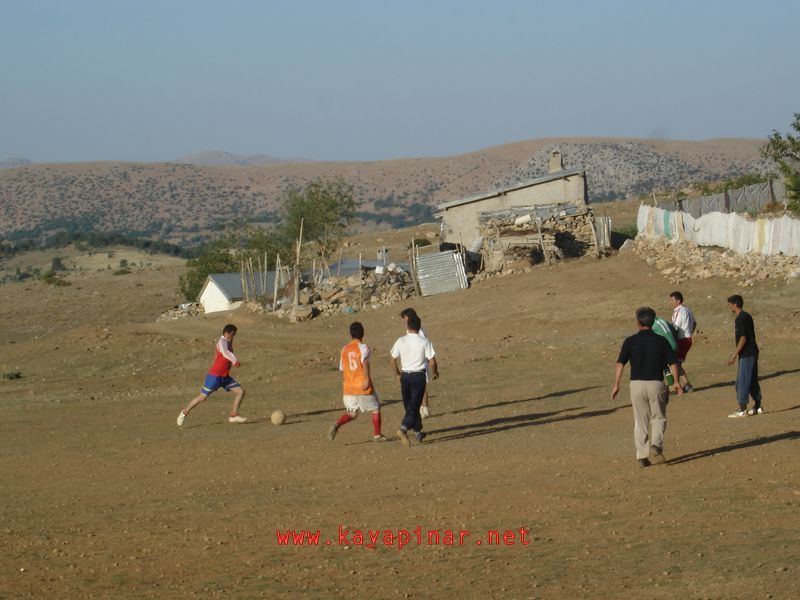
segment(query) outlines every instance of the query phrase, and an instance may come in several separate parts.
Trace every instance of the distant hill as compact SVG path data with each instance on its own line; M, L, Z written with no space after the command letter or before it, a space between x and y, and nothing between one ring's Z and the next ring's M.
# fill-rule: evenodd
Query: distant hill
M282 159L263 154L247 156L240 156L222 151L213 150L211 151L205 151L181 157L171 162L179 164L190 164L202 166L259 166L277 164L291 162L303 162L303 161L292 159Z
M303 162L267 164L256 166L206 166L184 163L129 163L119 162L35 164L0 171L0 236L6 239L39 238L60 230L122 232L177 244L194 244L235 221L276 222L284 193L320 176L341 176L354 186L360 217L369 228L387 228L431 220L436 204L484 192L546 173L548 152L558 147L568 168L586 167L590 200L599 201L683 188L693 182L716 181L768 168L758 151L765 141L750 139L724 139L695 142L608 138L549 138L512 143L457 156L362 162Z
M7 158L3 160L0 160L0 169L7 168L12 168L20 166L30 165L34 163L28 159L24 158L15 158Z

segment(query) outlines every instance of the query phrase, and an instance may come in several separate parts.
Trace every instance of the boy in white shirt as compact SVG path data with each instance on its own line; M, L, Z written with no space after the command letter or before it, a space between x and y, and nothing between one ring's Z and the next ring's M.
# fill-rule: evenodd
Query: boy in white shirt
M426 387L420 409L420 413L421 417L426 418L430 417L429 402L429 395L427 383L431 380L429 376L426 379ZM400 315L407 324L407 318L413 315L419 317L414 308L409 307L401 311ZM427 334L424 328L420 327L418 333L423 338L428 338ZM426 376L429 372L426 360ZM421 323L421 316L420 318L420 325Z
M420 408L426 386L426 361L429 363L433 379L437 379L439 375L433 346L429 340L419 335L420 325L419 316L414 315L407 317L407 334L396 341L391 350L391 365L400 384L405 412L401 425L397 433L399 439L404 445L409 446L408 431L411 430L420 444L426 436L423 430Z

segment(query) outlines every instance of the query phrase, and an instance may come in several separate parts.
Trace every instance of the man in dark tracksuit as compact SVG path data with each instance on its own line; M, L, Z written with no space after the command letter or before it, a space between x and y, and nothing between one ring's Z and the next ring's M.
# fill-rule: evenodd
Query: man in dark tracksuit
M758 375L758 362L759 350L757 346L753 318L750 314L742 310L743 304L743 298L739 295L732 295L727 300L729 308L735 316L735 334L736 350L729 358L727 365L731 365L738 360L736 384L735 388L738 402L738 410L728 416L734 418L763 414L761 393ZM754 401L754 407L748 412L747 407L749 395Z

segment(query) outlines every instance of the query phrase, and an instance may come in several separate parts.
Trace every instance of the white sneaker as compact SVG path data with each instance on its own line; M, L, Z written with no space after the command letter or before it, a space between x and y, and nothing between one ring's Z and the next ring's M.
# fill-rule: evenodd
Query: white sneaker
M732 418L747 417L749 413L748 412L747 410L740 410L728 415L729 418Z
M179 427L183 425L185 421L187 415L182 411L181 411L177 419L177 424Z
M236 416L229 416L228 420L230 424L231 423L239 424L247 422L248 419L239 415L234 415Z
M764 414L763 408L759 407L748 410L748 415L752 416Z
M431 415L427 406L421 406L420 409L420 414L422 418L427 418Z

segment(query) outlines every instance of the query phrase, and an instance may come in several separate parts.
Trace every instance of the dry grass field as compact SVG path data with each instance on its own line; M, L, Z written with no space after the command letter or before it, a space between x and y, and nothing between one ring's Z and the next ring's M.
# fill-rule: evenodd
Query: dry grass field
M399 442L373 443L367 417L346 425L332 444L325 439L326 428L342 411L338 357L352 315L293 325L270 316L242 312L155 323L157 315L178 301L175 285L182 267L162 265L120 277L92 271L71 276L72 286L58 288L35 282L0 286L0 318L3 328L0 374L21 373L21 379L0 379L0 598L477 598L800 598L800 457L798 282L768 281L743 293L757 327L766 415L732 420L734 368L723 363L733 347L733 322L724 298L737 291L732 282L717 277L680 286L701 328L686 365L698 391L670 401L664 465L639 470L635 462L627 384L616 402L610 401L613 366L622 338L634 332L634 309L647 303L666 316L671 284L632 255L538 267L523 275L491 278L463 291L414 301L440 358L442 378L432 383L428 443L405 448ZM179 410L198 391L222 326L229 321L240 326L235 345L243 364L234 374L248 390L242 410L250 424L227 424L229 398L220 391L190 415L182 429L174 423ZM358 314L374 352L374 380L383 401L384 432L392 437L402 415L400 393L389 368L388 349L403 330L397 305ZM319 545L281 544L277 534L320 530ZM454 544L428 544L428 531L455 531ZM381 532L373 548L360 545L356 530ZM284 426L272 426L268 416L279 407L289 415ZM366 235L358 244L366 253L382 242Z
M18 268L22 271L38 269L44 272L50 269L54 258L60 258L66 270L79 272L111 271L119 269L121 264L127 264L130 269L142 268L147 269L166 266L177 268L186 262L182 259L165 254L144 252L130 246L111 246L101 249L85 250L77 249L73 244L67 247L33 251L13 256L0 262L0 276L14 274Z

